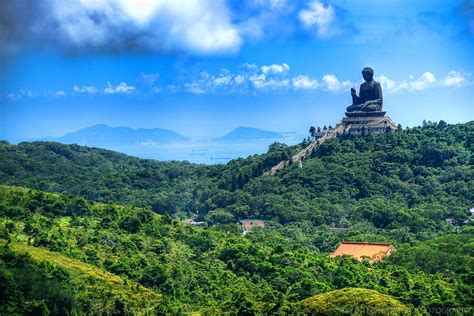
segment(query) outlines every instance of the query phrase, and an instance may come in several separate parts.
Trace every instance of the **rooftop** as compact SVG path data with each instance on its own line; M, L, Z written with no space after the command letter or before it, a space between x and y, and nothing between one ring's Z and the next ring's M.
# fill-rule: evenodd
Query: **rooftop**
M395 249L392 244L380 243L358 242L347 241L343 241L339 246L330 256L332 258L343 255L348 255L358 260L362 260L366 257L369 257L369 261L379 261L384 257L390 255Z

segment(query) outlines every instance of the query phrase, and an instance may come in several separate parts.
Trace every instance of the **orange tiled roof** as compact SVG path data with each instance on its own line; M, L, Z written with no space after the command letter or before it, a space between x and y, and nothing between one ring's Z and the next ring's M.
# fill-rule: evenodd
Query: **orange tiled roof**
M391 244L379 243L357 242L343 241L335 251L329 256L332 258L343 255L348 255L358 260L363 260L364 257L370 257L369 261L378 261L383 259L383 257L390 255L395 249Z

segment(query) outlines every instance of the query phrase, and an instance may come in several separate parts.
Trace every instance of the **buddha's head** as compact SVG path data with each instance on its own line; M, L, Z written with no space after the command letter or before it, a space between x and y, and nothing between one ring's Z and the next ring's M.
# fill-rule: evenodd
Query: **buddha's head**
M373 69L369 67L365 67L362 71L362 74L365 81L369 81L373 80L374 71Z

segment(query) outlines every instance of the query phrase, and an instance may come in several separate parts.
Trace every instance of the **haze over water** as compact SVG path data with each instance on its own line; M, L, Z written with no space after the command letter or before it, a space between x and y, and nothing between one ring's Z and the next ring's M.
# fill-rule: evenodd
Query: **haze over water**
M260 154L267 152L269 146L277 140L248 140L246 141L218 142L195 141L179 142L168 144L130 145L115 145L107 146L106 148L134 156L147 159L153 159L165 161L173 160L186 161L203 164L215 164L226 163L233 159L241 158L245 158L251 155ZM294 145L302 141L304 135L296 136L276 141L290 145Z

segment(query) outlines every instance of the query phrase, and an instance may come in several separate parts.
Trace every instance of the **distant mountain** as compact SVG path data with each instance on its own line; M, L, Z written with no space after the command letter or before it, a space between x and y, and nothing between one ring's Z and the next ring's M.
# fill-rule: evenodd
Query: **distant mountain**
M247 127L239 127L225 135L214 140L219 141L236 141L255 140L259 140L280 139L285 138L285 136L279 133L271 131L266 131L255 128Z
M110 127L103 124L99 124L70 133L58 138L49 137L42 140L55 141L67 144L76 144L90 146L124 145L135 145L161 144L188 140L190 139L172 131L158 128L150 129L145 129L141 128L137 129L133 129L128 127Z

